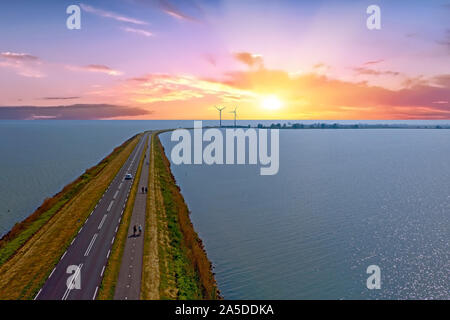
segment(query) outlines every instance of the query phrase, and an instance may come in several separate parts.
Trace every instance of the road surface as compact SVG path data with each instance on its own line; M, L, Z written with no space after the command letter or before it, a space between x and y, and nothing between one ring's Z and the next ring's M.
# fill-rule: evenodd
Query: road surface
M150 150L151 139L149 139L148 146L141 173L131 219L124 251L122 258L119 275L115 290L114 300L139 300L140 296L142 273L144 241L144 236L146 213L147 201L148 193L142 192L143 187L148 189ZM134 235L134 226L138 227L142 225L142 234L138 232Z
M34 299L43 300L86 300L95 299L100 285L110 252L128 198L144 147L145 142L149 134L145 133L141 139L100 200L71 244L61 258ZM126 172L133 174L133 180L124 180Z

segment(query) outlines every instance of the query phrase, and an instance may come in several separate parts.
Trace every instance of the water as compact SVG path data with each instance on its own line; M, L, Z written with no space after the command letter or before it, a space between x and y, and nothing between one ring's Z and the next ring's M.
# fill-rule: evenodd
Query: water
M280 172L274 176L259 176L259 166L240 166L172 165L173 172L191 211L194 225L205 244L208 255L215 266L216 278L225 299L450 299L450 130L280 130ZM373 263L381 268L381 290L368 290L366 286L366 268ZM166 150L171 151L170 132L160 136Z

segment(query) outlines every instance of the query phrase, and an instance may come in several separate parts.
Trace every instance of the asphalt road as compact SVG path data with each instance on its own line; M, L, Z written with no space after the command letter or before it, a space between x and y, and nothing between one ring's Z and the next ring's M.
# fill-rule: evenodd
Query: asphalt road
M96 298L106 265L110 254L110 250L114 241L130 191L148 135L148 132L141 139L100 200L71 244L61 258L34 299L43 300L90 300ZM124 180L126 172L133 174L133 180Z
M148 193L142 192L142 188L148 188L150 152L150 147L151 139L149 139L148 146L138 186L138 191L136 195L128 233L128 237L125 246L120 268L119 275L115 290L114 300L136 300L140 299L144 245L144 235L147 201ZM134 227L142 226L142 232L134 233Z

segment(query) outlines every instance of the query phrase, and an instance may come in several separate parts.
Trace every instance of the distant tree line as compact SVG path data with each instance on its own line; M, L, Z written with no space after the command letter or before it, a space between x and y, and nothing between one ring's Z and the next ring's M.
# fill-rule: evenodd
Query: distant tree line
M318 122L318 123L307 124L301 123L273 123L269 125L266 125L259 123L256 128L263 129L450 129L450 124L446 125L445 124L435 125L421 125L399 124L367 124L363 123L355 124L324 123L323 123Z

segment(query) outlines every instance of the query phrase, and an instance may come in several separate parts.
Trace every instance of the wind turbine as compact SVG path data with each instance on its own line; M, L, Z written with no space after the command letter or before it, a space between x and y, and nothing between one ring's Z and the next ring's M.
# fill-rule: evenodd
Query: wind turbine
M234 126L236 129L236 123L237 111L237 107L235 107L234 111L229 112L234 114Z
M216 106L215 108L219 111L220 117L220 127L222 127L221 121L222 117L222 111L226 108L224 107L220 108Z

